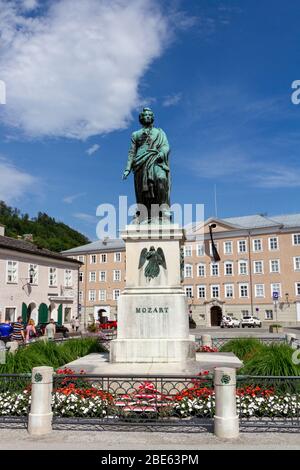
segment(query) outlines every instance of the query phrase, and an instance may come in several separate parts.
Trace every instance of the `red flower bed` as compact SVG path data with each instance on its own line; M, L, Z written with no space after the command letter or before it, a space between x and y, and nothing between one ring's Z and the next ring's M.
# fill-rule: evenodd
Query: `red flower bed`
M211 353L214 352L218 352L218 349L215 347L205 346L201 346L195 351L198 352L207 352Z
M258 396L267 397L271 396L275 394L275 391L273 387L272 387L268 389L264 389L258 386L254 386L250 385L249 386L237 388L236 395L242 397L247 396L256 397Z

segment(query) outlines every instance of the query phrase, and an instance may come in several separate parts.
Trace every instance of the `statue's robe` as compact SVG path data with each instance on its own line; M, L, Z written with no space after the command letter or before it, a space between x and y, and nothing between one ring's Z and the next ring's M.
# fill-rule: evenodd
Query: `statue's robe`
M170 181L169 158L169 153L170 149L166 135L162 129L156 128L147 129L146 127L132 133L131 144L128 156L128 160L126 170L134 172L135 188L136 198L137 204L143 204L147 209L149 216L151 209L151 204L156 204L160 205L164 204L169 207L170 203Z

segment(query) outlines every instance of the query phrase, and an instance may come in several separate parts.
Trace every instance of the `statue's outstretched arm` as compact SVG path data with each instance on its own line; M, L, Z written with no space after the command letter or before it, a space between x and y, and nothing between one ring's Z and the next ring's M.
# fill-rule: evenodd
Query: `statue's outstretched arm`
M133 160L136 153L137 147L136 140L134 134L132 134L131 141L131 145L129 150L127 163L123 175L123 179L126 179L130 172L131 172Z

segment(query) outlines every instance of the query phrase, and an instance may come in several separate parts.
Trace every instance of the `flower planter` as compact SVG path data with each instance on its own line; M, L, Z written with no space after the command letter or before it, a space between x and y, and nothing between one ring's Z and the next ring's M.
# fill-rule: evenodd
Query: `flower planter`
M281 326L276 326L270 325L269 328L269 332L272 333L283 333L283 327Z

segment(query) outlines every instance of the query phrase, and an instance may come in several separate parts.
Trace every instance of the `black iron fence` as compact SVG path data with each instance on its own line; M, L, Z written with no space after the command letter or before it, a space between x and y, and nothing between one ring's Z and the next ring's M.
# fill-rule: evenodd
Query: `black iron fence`
M94 428L110 426L122 430L138 430L142 425L153 430L157 427L177 431L179 427L187 432L198 432L212 430L215 411L215 391L212 376L204 374L199 376L153 376L104 376L88 374L55 374L53 378L52 411L53 410L53 428L80 426L89 426ZM241 430L254 431L300 431L300 376L245 376L237 376L236 393L237 412ZM22 425L26 426L31 402L31 374L0 374L0 427Z
M25 426L27 423L31 399L31 373L27 374L0 374L0 428L7 424L11 425L14 423L18 424L23 423Z
M212 347L214 348L221 349L224 345L230 341L240 339L240 337L212 337ZM266 345L277 344L282 344L286 343L286 338L284 337L253 337L256 339L260 341ZM202 338L198 336L195 340L199 344L200 348L202 345ZM247 339L249 337L243 337L242 339Z
M200 427L206 430L204 425L211 426L214 413L214 396L213 377L205 375L193 377L139 376L111 376L85 375L55 375L54 379L53 402L54 425L71 423L123 426L149 425L158 426L177 426Z
M290 377L284 376L237 376L237 410L239 417L241 428L247 429L252 428L268 430L291 429L296 430L298 433L300 429L300 376L294 376Z

